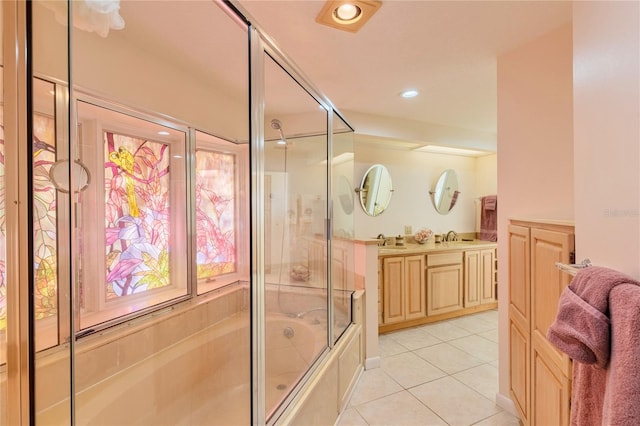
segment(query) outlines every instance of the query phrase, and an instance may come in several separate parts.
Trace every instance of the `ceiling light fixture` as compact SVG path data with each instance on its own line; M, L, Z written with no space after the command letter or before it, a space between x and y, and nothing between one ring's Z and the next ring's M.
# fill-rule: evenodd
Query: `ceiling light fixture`
M355 22L359 18L362 16L362 10L357 6L353 4L349 3L345 3L333 10L334 20L335 20L342 24Z
M475 150L452 147L446 146L426 145L421 147L415 148L414 151L436 153L453 155L468 156L476 156L474 157L490 154L490 152Z
M382 4L380 0L327 0L321 11L316 18L316 22L338 29L351 32L357 32L369 20Z
M404 98L411 98L415 97L420 93L416 90L414 89L408 89L410 90L403 91L400 95Z

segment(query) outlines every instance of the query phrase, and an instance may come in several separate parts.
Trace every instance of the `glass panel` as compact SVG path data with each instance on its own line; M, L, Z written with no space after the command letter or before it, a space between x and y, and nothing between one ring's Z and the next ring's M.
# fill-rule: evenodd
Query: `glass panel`
M35 381L35 414L36 423L70 424L70 398L72 391L70 376L71 366L71 345L67 344L72 333L71 300L71 273L70 214L74 198L69 192L70 162L71 154L68 134L67 69L68 42L66 22L67 6L65 2L30 2L33 22L30 27L32 32L33 92L31 117L32 143L32 192L33 208L32 212L33 258L33 307L35 319ZM65 191L57 189L52 178L54 172L61 182L67 182Z
M352 312L351 297L355 288L354 277L355 272L354 255L354 186L353 182L354 170L354 153L353 130L334 112L333 117L333 128L331 173L332 177L333 220L331 245L332 261L331 267L332 277L333 325L333 338L335 343L350 324L352 319Z
M251 424L251 358L247 271L249 244L246 223L248 187L246 144L249 138L248 111L248 56L247 29L231 18L221 2L165 1L161 2L123 2L103 21L91 2L71 2L73 82L68 109L56 95L55 124L57 162L67 159L62 172L49 172L50 184L57 185L55 227L46 236L57 237L58 283L72 283L72 288L58 290L58 324L73 324L76 333L68 346L62 344L65 331L58 331L59 346L38 354L36 423L70 425L69 390L60 384L72 383L75 424L211 424ZM66 43L65 2L33 2L37 31L38 75L55 84L55 94L65 95L67 52L55 43ZM231 181L215 181L219 194L235 204L219 218L213 231L196 216L197 171L225 161L234 156ZM197 296L197 235L214 242L206 251L222 268L224 277L235 277L227 285ZM196 128L229 145L229 149L196 152ZM205 206L206 215L219 212L224 203L218 200ZM68 293L73 295L73 311L61 302ZM69 346L74 353L71 360L61 355ZM215 239L214 232L224 232L225 239ZM221 280L215 273L205 279ZM75 375L68 372L72 362ZM204 152L212 155L201 161Z
M269 57L265 57L265 265L266 305L266 412L270 417L328 345L327 334L327 237L325 231L327 204L327 112L281 68Z

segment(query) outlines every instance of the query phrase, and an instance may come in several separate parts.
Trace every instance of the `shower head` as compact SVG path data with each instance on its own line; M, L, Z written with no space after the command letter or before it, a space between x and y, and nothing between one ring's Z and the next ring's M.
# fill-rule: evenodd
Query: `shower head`
M274 129L282 131L282 124L280 120L274 118L274 119L271 120L271 127Z
M279 145L283 146L287 146L288 142L285 137L284 133L282 129L282 124L280 120L274 118L274 119L271 120L271 127L279 132L280 140L276 143Z

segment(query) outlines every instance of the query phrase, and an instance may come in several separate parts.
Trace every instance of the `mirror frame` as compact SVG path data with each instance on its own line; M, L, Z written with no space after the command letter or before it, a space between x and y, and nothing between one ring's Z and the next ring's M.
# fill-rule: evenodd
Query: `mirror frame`
M360 185L356 190L359 194L360 204L365 214L375 217L381 214L388 208L393 192L394 192L391 177L386 167L380 164L374 164L365 172ZM373 194L376 198L371 198Z

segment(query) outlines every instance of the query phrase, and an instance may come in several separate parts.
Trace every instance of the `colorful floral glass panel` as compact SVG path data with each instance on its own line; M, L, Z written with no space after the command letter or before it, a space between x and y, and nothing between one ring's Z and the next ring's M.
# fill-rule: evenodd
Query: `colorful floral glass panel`
M34 251L35 293L35 318L40 319L55 316L58 308L57 297L57 220L56 209L57 193L49 178L49 171L52 164L56 161L55 144L55 130L54 119L50 117L36 114L33 118L33 217Z
M106 299L112 299L170 285L169 255L170 221L169 146L165 144L109 132L104 132L105 152L105 187Z
M196 217L197 239L197 279L206 279L228 273L236 272L236 236L235 229L236 221L235 192L236 188L235 179L235 155L202 150L198 150L196 154Z

